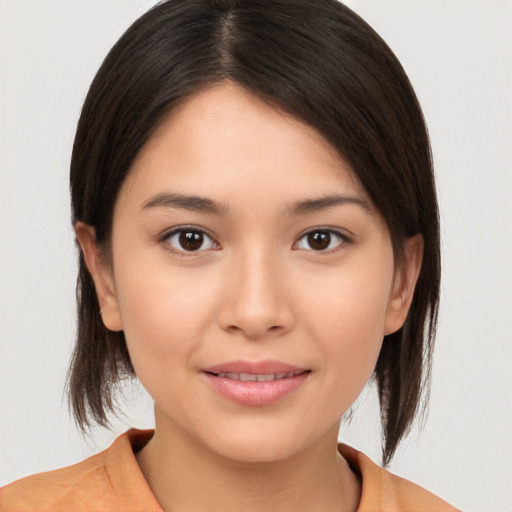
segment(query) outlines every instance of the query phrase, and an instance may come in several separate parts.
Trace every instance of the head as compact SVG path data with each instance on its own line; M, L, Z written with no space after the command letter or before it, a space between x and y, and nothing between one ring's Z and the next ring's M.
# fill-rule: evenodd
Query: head
M106 266L115 274L115 256L112 243L116 209L129 180L137 178L141 161L156 138L176 116L180 116L193 99L224 87L234 87L272 109L315 133L345 166L358 189L382 221L390 242L395 268L406 266L408 243L415 238L422 241L422 262L414 291L396 331L384 334L373 373L379 392L384 441L384 463L388 462L419 411L422 393L427 391L439 293L440 264L438 215L428 135L419 105L405 73L390 49L364 21L336 0L274 0L270 3L256 0L173 0L159 4L133 24L109 53L92 84L78 124L71 165L71 189L74 226L87 226ZM94 282L81 250L78 284L78 337L69 375L69 390L74 414L82 427L94 421L105 425L114 406L115 388L121 378L135 376L124 330L110 330L104 323Z

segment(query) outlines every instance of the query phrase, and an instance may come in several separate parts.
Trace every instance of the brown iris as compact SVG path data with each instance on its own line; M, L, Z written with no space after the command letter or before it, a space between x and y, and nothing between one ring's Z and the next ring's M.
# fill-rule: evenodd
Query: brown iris
M187 251L195 251L201 248L203 244L204 240L204 234L198 231L182 231L179 236L179 242L182 248Z
M315 231L307 234L307 240L310 247L314 250L320 251L326 249L330 245L331 239L331 234L327 231Z

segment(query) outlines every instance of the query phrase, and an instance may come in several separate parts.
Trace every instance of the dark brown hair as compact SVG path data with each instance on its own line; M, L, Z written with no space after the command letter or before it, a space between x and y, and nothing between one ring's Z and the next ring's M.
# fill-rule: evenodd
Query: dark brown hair
M94 228L99 246L109 247L115 199L139 151L176 105L207 85L228 79L312 126L346 159L387 223L398 265L402 260L403 240L420 232L425 241L423 263L409 314L402 329L385 337L374 375L380 398L383 433L383 463L388 464L402 438L407 432L428 395L432 349L438 308L440 272L439 223L429 140L421 109L405 72L388 46L362 19L337 0L168 0L155 6L132 25L110 51L90 87L77 128L70 170L73 222L82 221ZM77 290L78 312L78 335L68 377L69 400L77 422L83 429L93 422L108 425L108 413L115 409L116 386L122 377L134 375L123 332L111 332L103 326L93 282L80 252Z

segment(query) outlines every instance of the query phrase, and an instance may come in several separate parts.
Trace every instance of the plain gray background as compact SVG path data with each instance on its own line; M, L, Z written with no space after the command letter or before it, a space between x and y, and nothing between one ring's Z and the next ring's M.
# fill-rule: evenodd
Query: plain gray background
M444 269L441 313L429 420L421 435L414 431L391 466L394 471L426 487L466 511L512 511L512 371L512 220L512 2L506 0L354 0L348 3L380 33L400 58L421 100L432 136L442 216ZM152 426L151 400L135 387L130 390L126 421L117 421L112 432L96 431L93 441L81 439L68 415L63 393L64 378L74 336L75 252L69 218L68 165L76 121L88 86L107 51L132 21L155 2L148 0L0 0L0 172L0 485L31 473L71 464L105 447L129 425ZM380 443L374 395L367 391L351 425L343 428L340 437L378 460Z

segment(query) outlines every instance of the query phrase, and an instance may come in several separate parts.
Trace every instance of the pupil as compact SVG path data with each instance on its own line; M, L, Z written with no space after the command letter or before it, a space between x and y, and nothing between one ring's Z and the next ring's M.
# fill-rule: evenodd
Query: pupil
M311 248L315 250L322 250L326 249L329 245L331 240L330 232L320 231L319 231L308 234L308 242Z
M180 234L179 239L180 244L186 251L193 251L197 250L202 247L203 241L203 234L199 232L193 231L184 231Z

